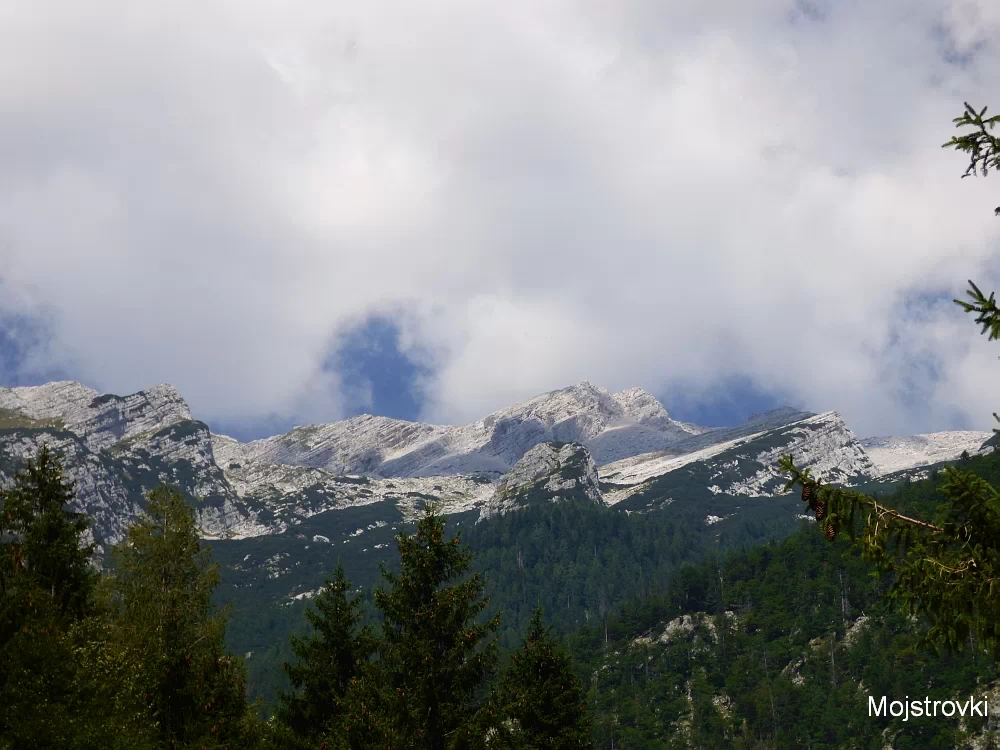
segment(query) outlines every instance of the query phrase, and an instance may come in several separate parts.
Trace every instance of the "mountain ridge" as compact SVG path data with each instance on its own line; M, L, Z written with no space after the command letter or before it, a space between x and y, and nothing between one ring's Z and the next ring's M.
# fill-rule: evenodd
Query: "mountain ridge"
M936 433L908 438L881 438L869 443L875 461L836 411L815 414L784 406L752 416L740 426L709 428L676 421L656 398L639 387L615 393L585 381L507 406L467 425L432 425L365 414L328 424L298 426L283 434L245 443L215 432L194 417L179 391L166 383L126 396L108 395L69 380L37 386L0 389L0 483L8 484L14 471L45 442L66 455L67 475L77 486L77 506L92 516L97 534L113 544L144 507L144 493L163 482L176 485L195 502L203 537L217 539L281 534L317 514L380 503L391 503L405 519L415 517L424 501L438 502L445 513L486 512L498 486L537 445L579 445L581 466L593 464L598 480L587 485L602 503L640 508L682 492L698 496L759 497L780 492L782 481L772 466L780 452L791 452L823 480L851 484L878 479L887 473L957 458L964 449L974 454L980 433ZM529 474L544 486L561 487L562 478L537 476L537 460ZM561 449L540 449L540 457Z
M240 444L244 458L324 469L341 474L363 473L387 477L425 476L470 473L477 471L506 472L536 443L550 441L586 443L599 463L625 455L666 447L682 440L711 430L674 421L659 401L639 387L615 394L584 381L580 384L548 392L496 411L467 425L437 425L364 415L332 423L298 426L284 434Z

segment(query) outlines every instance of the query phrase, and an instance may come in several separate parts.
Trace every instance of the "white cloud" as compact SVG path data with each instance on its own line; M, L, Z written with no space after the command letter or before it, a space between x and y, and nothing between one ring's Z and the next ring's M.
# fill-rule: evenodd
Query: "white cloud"
M92 385L121 393L163 380L178 384L202 418L227 420L281 414L328 420L340 412L337 376L320 371L334 335L370 311L403 311L406 343L433 362L435 374L424 384L429 419L469 420L511 400L584 379L618 388L636 384L704 391L741 372L813 409L838 408L862 434L989 424L993 352L956 306L936 306L925 321L903 312L901 305L914 292L954 296L968 276L993 284L986 265L996 250L998 190L990 180L960 180L964 157L941 149L964 99L982 107L999 88L1000 16L994 4L967 0L878 3L709 2L401 3L149 2L36 0L0 8L0 275L20 300L15 309L49 314L57 351ZM940 379L912 375L912 365L941 352ZM913 403L914 382L927 404Z

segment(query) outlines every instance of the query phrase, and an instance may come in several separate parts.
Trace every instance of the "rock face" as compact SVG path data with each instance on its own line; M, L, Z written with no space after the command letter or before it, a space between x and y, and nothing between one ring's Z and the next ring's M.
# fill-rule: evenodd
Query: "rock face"
M970 456L990 451L991 447L984 446L994 433L977 431L954 431L923 434L905 437L874 437L861 440L861 444L867 454L883 473L890 473L949 460L957 460L965 450Z
M531 448L500 481L489 503L481 512L481 519L540 502L555 502L571 499L580 499L599 504L605 504L600 489L597 467L587 448L579 443L546 442Z
M879 477L881 473L865 452L858 440L839 414L834 411L811 417L773 431L769 437L774 444L759 451L747 451L743 458L758 465L753 476L734 482L726 489L730 494L758 496L773 494L784 481L777 473L774 467L782 454L793 454L800 468L811 468L813 475L827 482L849 485L856 482Z
M724 439L705 447L691 448L704 443L700 436L680 444L673 450L636 456L601 467L602 480L616 487L604 496L611 505L639 495L647 495L662 483L662 478L681 469L711 493L760 497L779 493L785 480L776 472L776 463L782 454L791 453L800 468L809 468L821 481L848 485L880 477L881 473L836 411L812 415L775 427L773 417L757 420L739 428L714 431L706 435Z
M586 382L531 398L464 426L432 425L364 415L332 424L298 427L283 435L247 443L210 433L208 426L196 420L175 388L162 384L128 396L103 395L79 383L61 382L26 388L0 389L0 486L9 483L14 472L45 443L63 456L66 474L76 485L75 507L91 517L96 538L114 544L145 506L145 492L168 482L193 499L205 538L241 538L281 533L320 513L385 502L403 518L414 518L426 501L438 504L444 513L478 511L482 517L533 502L580 498L597 503L636 502L641 509L651 497L665 499L673 489L691 495L766 496L778 492L783 482L773 468L779 454L788 452L823 481L849 484L978 450L987 433L949 433L858 441L835 411L817 415L785 408L763 413L736 427L710 429L675 421L653 396L637 387L615 394Z
M168 425L193 419L185 401L172 385L162 384L128 396L101 395L95 390L71 381L62 381L39 386L8 389L0 387L0 413L15 414L54 426L60 426L81 437L91 450L100 450L122 440L157 431Z
M35 387L0 389L0 480L6 485L25 459L35 455L43 443L63 456L66 474L76 487L76 509L90 515L97 540L113 544L121 540L126 527L145 506L144 492L168 482L200 501L197 509L205 536L224 536L245 525L235 504L236 496L213 458L211 435L205 424L194 420L186 403L173 386L161 385L124 397L101 394L76 382L57 382Z
M331 424L298 427L285 434L232 448L237 460L257 460L269 463L320 468L338 474L362 474L389 478L472 474L476 472L506 473L531 447L547 441L579 442L588 446L599 463L642 452L660 450L707 430L673 421L658 400L638 387L616 395L587 382L544 394L498 411L466 426L439 426L364 415Z

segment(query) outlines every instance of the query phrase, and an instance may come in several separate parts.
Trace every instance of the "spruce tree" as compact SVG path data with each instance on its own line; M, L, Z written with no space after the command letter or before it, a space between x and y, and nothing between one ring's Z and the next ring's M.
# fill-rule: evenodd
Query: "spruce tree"
M522 750L579 750L592 747L591 730L585 694L574 674L570 658L543 624L541 608L535 611L520 649L513 654L496 693L495 700L499 708L500 723L496 730L500 739L496 744Z
M476 622L490 600L483 596L484 583L479 573L466 578L472 554L460 545L459 535L445 540L445 522L432 506L427 506L414 536L400 535L396 539L400 555L400 573L394 574L381 568L388 588L375 590L374 602L383 615L376 673L371 682L378 685L379 740L389 747L434 750L481 746L484 740L479 697L497 660L497 640L493 635L499 627L499 613L485 622Z
M10 629L27 611L20 608L28 591L41 594L56 616L64 623L81 618L87 612L89 596L97 579L96 571L89 564L94 545L82 543L89 525L85 514L68 511L67 507L74 498L73 485L63 479L61 460L43 444L35 460L29 459L22 470L16 473L12 488L0 492L0 540L5 554L0 557L0 591L4 595L2 603L4 618L0 623L0 645L10 636ZM42 604L34 599L32 606L38 608Z
M328 581L305 614L313 632L304 637L292 636L291 647L297 661L283 667L295 692L281 694L277 718L290 729L294 736L315 745L322 739L332 746L339 742L357 746L366 727L362 719L354 714L363 695L358 687L362 676L376 647L376 641L370 626L358 627L362 615L360 598L347 598L352 586L339 562L332 579Z
M73 649L70 657L74 666L74 679L71 686L71 699L75 707L69 732L73 739L60 746L82 750L159 750L162 746L151 714L141 654L135 649L122 648L116 637L114 611L109 605L110 589L107 578L102 577L95 596L95 613L79 622L72 630Z
M160 742L169 747L215 748L240 747L248 715L245 694L245 670L241 661L224 651L225 615L214 610L211 598L219 579L217 566L211 563L209 551L201 547L192 510L177 490L162 488L150 492L146 516L129 528L125 541L114 549L113 624L111 635L121 653L133 655L125 660L140 665L143 690Z
M13 487L0 492L0 747L57 746L70 746L75 707L73 698L74 670L72 628L88 614L96 575L89 562L92 546L83 542L88 523L83 515L66 509L74 495L72 485L63 479L61 461L44 445L35 460L28 460L23 469L15 474Z

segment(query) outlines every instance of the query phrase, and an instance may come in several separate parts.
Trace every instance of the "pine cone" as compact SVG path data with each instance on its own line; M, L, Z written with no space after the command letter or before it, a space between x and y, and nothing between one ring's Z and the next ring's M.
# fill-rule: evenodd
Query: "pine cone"
M821 499L816 499L813 509L816 515L816 521L822 521L826 514L825 501Z
M804 484L802 488L801 497L803 502L809 502L813 495L813 489L812 485Z
M834 541L837 534L837 530L833 523L828 523L825 530L825 534L828 541Z

